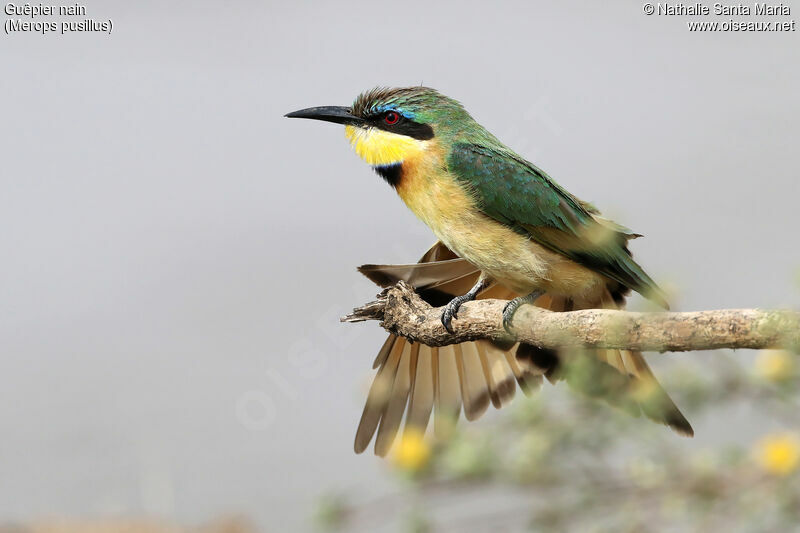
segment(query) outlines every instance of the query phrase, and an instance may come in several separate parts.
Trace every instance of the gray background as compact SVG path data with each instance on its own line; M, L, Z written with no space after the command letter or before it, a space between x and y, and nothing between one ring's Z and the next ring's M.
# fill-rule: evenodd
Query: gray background
M339 325L336 317L376 292L353 268L361 262L414 261L433 240L429 232L349 149L339 126L283 119L283 113L312 105L347 105L361 91L376 85L430 85L462 101L479 121L581 198L592 201L617 220L647 236L632 245L639 260L672 294L677 310L798 304L797 161L800 78L799 34L689 33L685 17L644 16L639 2L351 2L343 3L87 2L88 17L114 20L113 35L1 35L0 40L2 112L0 190L0 428L0 520L22 520L58 515L153 514L193 522L231 511L247 513L266 527L305 527L311 503L319 493L336 488L367 496L392 489L384 464L370 455L354 456L351 446L374 356L384 336L376 325ZM748 444L760 430L742 408L722 423L687 412L699 435L686 447L695 451L721 439ZM652 358L658 367L692 355Z

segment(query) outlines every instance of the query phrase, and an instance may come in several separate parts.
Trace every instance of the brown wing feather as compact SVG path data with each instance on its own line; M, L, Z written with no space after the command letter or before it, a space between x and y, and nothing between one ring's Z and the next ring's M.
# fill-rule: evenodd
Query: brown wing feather
M357 268L359 272L381 287L389 287L401 280L408 282L418 289L425 289L444 280L454 279L477 272L476 268L465 260L459 258L431 263L421 263L401 265L363 265Z
M509 403L513 399L516 389L516 379L513 371L506 360L504 352L488 341L477 341L475 344L481 357L481 362L489 389L490 398L494 407L498 409Z
M432 349L434 380L434 395L435 413L434 428L437 436L446 436L458 419L461 409L460 382L459 382L455 348L451 345Z
M474 342L455 345L456 360L463 404L465 417L469 421L476 420L485 412L489 404L489 398L488 385L485 378L477 349Z
M382 457L386 455L393 443L405 411L411 385L411 366L418 353L419 343L411 344L406 342L401 355L398 368L390 395L389 400L380 422L375 442L375 454Z
M424 345L416 344L418 352L415 368L412 369L412 385L405 428L424 432L427 426L434 403L434 381L432 348Z
M390 334L387 338L382 347L378 353L374 361L372 369L375 369L383 365L387 358L390 352L393 345L397 338L394 334Z
M362 453L368 445L390 400L392 389L403 349L406 343L405 339L401 337L396 339L386 360L381 366L371 386L356 434L354 448L357 453Z

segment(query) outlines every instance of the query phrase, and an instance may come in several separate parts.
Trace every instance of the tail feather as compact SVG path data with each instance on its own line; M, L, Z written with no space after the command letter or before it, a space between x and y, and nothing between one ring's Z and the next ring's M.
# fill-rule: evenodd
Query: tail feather
M434 398L435 410L434 431L439 436L445 436L458 419L461 409L460 386L457 369L455 348L451 346L432 348L434 379Z
M659 383L649 367L641 352L625 350L596 350L597 358L611 366L623 376L628 377L628 383L620 388L621 393L612 395L614 397L625 396L622 403L629 404L633 403L650 419L668 426L677 433L686 436L693 436L694 432L690 424ZM606 291L597 307L612 309L616 309L620 307L616 302L610 291Z
M400 426L406 407L411 385L411 363L418 356L419 344L405 343L389 399L379 425L375 445L375 454L381 456L385 456L391 447Z
M356 434L354 448L357 453L362 453L368 445L379 424L391 397L397 370L406 340L399 336L394 342L387 358L380 367L376 376L370 388L362 416Z
M512 349L504 353L507 361L512 370L521 390L526 396L530 396L541 387L543 381L542 374L532 365L526 364L525 359L521 360L516 357L516 350Z
M406 424L406 428L413 428L421 432L425 432L434 404L434 379L432 349L424 345L416 344L418 355L411 369L412 382Z
M465 417L469 421L476 420L485 412L489 404L489 393L478 352L474 342L460 344L455 346L457 366Z
M492 343L485 341L479 341L475 343L479 353L484 373L488 386L490 398L494 407L498 409L509 403L513 399L516 389L516 380L513 372L506 360L503 352L492 345Z
M382 347L378 353L373 363L372 369L378 368L384 364L394 344L397 339L397 336L391 333L387 338Z
M623 359L619 350L605 350L607 357L606 361L609 364L622 374L627 372L624 364Z
M637 400L644 414L652 420L666 425L682 436L693 437L694 431L691 425L656 379L641 353L637 351L623 351L623 360L630 361L630 365L625 365L636 378L633 384L632 394Z

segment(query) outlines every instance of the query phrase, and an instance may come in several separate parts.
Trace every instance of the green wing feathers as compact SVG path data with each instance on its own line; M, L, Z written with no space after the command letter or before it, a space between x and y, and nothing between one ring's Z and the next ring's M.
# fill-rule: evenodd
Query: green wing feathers
M507 149L467 143L456 143L448 158L449 171L466 187L474 193L480 208L489 217L532 239L541 245L566 256L578 263L601 273L667 308L667 304L663 293L655 283L633 259L627 248L627 241L639 236L624 227L602 218L594 207L577 199L557 184L538 168Z

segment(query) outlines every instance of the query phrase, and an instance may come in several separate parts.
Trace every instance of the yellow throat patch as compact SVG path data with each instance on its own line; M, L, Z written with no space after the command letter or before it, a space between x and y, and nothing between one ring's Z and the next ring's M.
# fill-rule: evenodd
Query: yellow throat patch
M356 153L369 164L382 166L399 163L426 150L430 141L422 141L410 137L389 132L375 127L362 128L346 124L345 129L346 135Z

